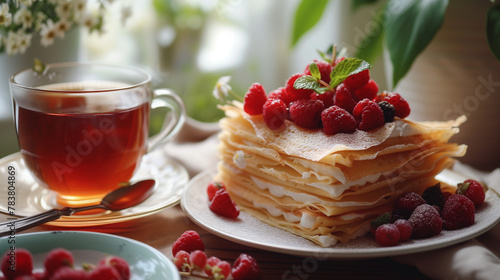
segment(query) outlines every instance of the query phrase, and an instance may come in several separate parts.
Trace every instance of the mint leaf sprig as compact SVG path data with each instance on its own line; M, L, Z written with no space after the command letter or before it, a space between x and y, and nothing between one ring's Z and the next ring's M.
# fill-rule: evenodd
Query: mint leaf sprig
M330 75L331 80L329 84L321 80L321 75L318 66L314 62L309 65L309 70L312 75L306 75L297 79L294 84L294 89L311 89L315 91L321 95L327 91L333 91L341 83L350 76L357 74L363 71L371 68L371 65L367 62L361 59L355 58L346 58L337 64L333 69Z

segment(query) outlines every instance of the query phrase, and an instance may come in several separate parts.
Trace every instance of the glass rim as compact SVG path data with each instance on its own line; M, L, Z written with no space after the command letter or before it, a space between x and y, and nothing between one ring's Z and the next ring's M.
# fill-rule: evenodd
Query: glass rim
M152 79L150 74L143 70L135 67L101 63L85 62L60 62L58 63L51 63L46 65L44 70L41 75L44 75L51 69L58 69L74 67L100 67L120 69L125 69L130 71L134 71L144 76L141 82L136 83L119 87L115 87L95 90L70 90L50 89L42 88L34 86L30 86L22 84L15 80L16 78L25 73L32 72L36 75L40 75L32 68L28 68L15 73L11 76L9 80L10 84L23 89L28 90L33 90L41 92L66 93L80 93L80 94L101 92L120 91L136 88L148 84Z

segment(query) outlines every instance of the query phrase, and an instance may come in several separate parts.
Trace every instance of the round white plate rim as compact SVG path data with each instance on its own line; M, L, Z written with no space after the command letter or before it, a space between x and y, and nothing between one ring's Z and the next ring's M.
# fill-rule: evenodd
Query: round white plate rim
M156 249L147 244L141 242L130 238L104 233L85 231L52 231L48 232L40 232L24 233L16 235L16 244L22 244L24 239L40 240L41 238L50 244L53 241L61 242L61 238L69 238L73 239L78 238L88 238L94 240L103 239L103 241L107 241L111 239L117 242L123 242L137 246L149 251L152 254L167 267L168 271L176 278L172 280L180 280L180 276L177 272L177 269L171 260L170 260L163 254ZM79 242L81 243L74 243L78 249L85 249L86 243ZM31 249L21 245L16 247L18 248ZM53 249L62 247L63 246L55 245ZM3 236L0 240L9 238ZM72 251L77 249L71 249L65 248ZM93 251L95 250L91 249L89 250ZM99 252L105 252L104 250Z
M194 223L208 231L222 238L247 246L274 252L306 257L311 257L333 259L364 259L402 255L416 253L438 249L453 245L473 238L487 231L497 224L500 220L500 198L497 193L492 190L487 193L487 200L498 200L495 204L487 203L493 209L480 210L479 215L485 211L495 212L495 217L487 219L487 223L477 222L468 228L452 231L443 231L440 235L426 239L414 240L391 247L372 246L371 248L362 248L338 247L359 242L363 242L363 239L371 239L367 242L375 243L372 237L366 235L358 239L353 240L345 244L341 244L326 248L321 247L309 241L310 247L305 247L292 246L295 244L286 244L290 246L281 246L282 244L267 241L263 239L258 240L239 235L234 233L239 231L232 228L239 225L233 221L213 214L212 219L219 219L225 222L224 227L214 228L210 223L209 219L202 220L190 203L192 195L201 195L206 197L205 189L207 184L211 180L216 171L213 169L202 172L190 180L181 199L181 206L183 210ZM268 229L288 237L293 238L302 243L305 239L283 230L275 228L242 211L239 218L244 222L251 220L252 225L256 224L264 230ZM208 198L206 198L208 210Z
M90 215L84 215L64 216L57 220L47 223L49 225L69 227L75 227L91 225L102 225L116 223L126 221L153 214L167 208L179 204L183 192L189 180L189 175L185 167L174 159L168 157L167 162L179 172L177 175L180 179L176 184L170 194L171 195L168 199L157 205L152 209L141 212L133 213L134 207L140 207L141 205L128 208L124 211L130 212L124 215L120 212L104 212L100 214ZM0 159L0 167L15 161L24 162L19 151ZM162 152L158 150L146 155L143 159L143 163L149 155L150 158L166 156ZM131 180L132 181L136 180L142 176L137 176L145 167L142 165ZM157 185L163 183L157 177L156 179L156 185L152 196L161 188ZM0 213L7 214L6 209L1 209ZM13 215L18 218L24 217L23 215ZM0 173L0 177L4 177L8 175ZM26 171L24 175L29 175L32 179L32 176ZM44 189L36 183L38 187L36 189ZM0 207L5 208L5 204ZM150 175L154 177L158 176Z

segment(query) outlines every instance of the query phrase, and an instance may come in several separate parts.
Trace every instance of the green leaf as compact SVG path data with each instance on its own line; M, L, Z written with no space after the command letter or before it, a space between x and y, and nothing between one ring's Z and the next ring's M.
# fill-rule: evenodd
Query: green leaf
M362 59L372 64L374 64L377 58L379 58L383 52L384 32L383 16L384 10L380 10L373 18L373 22L377 23L377 28L370 28L371 33L367 34L363 39L356 52L354 56L355 57Z
M321 74L319 69L316 63L315 64L314 62L309 65L309 70L312 76L318 80L321 79Z
M361 59L355 58L347 58L338 63L334 68L331 73L331 78L330 87L334 88L341 83L348 77L370 68L372 66L367 62Z
M500 59L500 3L496 4L489 9L487 14L486 31L487 38L489 46L492 52L499 61Z
M313 90L315 91L315 92L319 94L323 94L331 89L327 88L328 87L319 87Z
M373 4L379 1L377 0L354 0L352 1L352 5L351 7L353 12L365 5Z
M299 78L295 81L293 86L294 86L295 89L313 89L313 90L319 87L320 87L320 83L318 82L316 78L315 78L311 76L307 75Z
M402 77L404 77L411 67L414 61L430 42L442 25L446 9L448 5L448 0L389 0L385 12L387 16L385 30L385 42L388 49L393 67L392 82L394 88Z
M293 23L292 36L292 41L291 43L292 47L296 45L300 38L311 29L318 23L323 13L328 2L328 0L302 0L299 4L295 12Z

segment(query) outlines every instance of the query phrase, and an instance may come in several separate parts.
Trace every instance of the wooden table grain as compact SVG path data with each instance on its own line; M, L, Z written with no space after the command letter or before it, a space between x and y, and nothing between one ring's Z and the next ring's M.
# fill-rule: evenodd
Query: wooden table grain
M206 255L211 256L216 256L232 264L241 252L252 255L258 261L263 273L263 280L272 279L295 280L320 279L428 279L414 267L401 264L391 258L378 258L363 260L320 260L309 257L300 257L266 251L231 242L208 232L189 220L179 205L163 210L155 214L130 221L96 227L71 228L42 225L26 231L31 232L69 230L98 232L118 235L140 241L157 249L171 259L172 258L171 247L174 241L186 230L196 230L200 235L206 247ZM200 279L192 277L183 277L183 279Z

